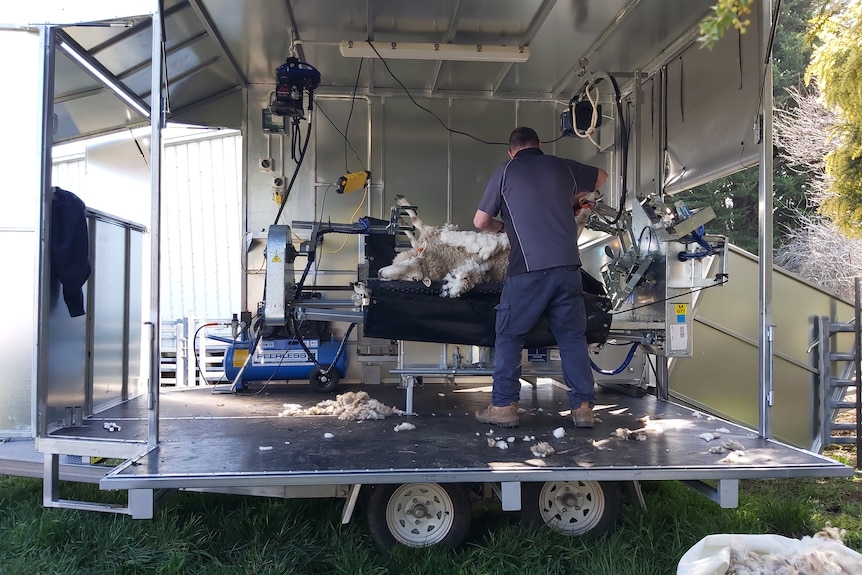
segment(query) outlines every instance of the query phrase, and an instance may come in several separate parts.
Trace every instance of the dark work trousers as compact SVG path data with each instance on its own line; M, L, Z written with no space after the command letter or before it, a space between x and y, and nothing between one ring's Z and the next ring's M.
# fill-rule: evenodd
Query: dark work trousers
M560 351L564 381L569 388L570 407L576 408L583 402L595 403L594 382L589 360L586 336L586 314L583 300L581 271L578 266L566 266L519 274L506 278L499 303L496 309L496 331L495 358L492 403L496 406L505 406L519 400L521 384L522 352L527 335L543 313L547 312L550 327Z

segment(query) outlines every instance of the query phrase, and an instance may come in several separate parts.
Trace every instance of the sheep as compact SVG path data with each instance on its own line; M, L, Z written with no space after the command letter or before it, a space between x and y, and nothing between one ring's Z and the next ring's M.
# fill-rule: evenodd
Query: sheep
M459 230L456 225L448 223L438 227L426 225L410 207L410 203L404 196L398 195L394 197L398 204L407 208L406 212L419 235L418 239L411 232L406 232L411 241L412 248L396 255L391 265L382 268L377 272L380 280L399 280L420 281L429 287L433 281L443 280L440 296L453 298L461 295L482 282L505 280L510 246L506 234L466 231ZM580 233L592 211L588 206L595 202L599 195L597 191L586 196L576 216Z
M378 273L379 279L420 281L429 287L433 281L443 281L440 296L454 298L470 290L479 283L487 281L503 281L508 263L509 243L506 235L460 230L453 223L435 227L424 223L412 209L406 210L419 237L409 233L412 248L396 255L391 265L381 268ZM398 205L409 206L409 200L400 195L395 198Z

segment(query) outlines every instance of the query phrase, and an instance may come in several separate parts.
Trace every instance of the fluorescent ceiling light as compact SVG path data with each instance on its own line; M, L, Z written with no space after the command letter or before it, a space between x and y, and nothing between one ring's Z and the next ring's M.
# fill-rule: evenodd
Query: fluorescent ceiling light
M105 70L96 62L82 54L73 46L64 39L59 41L59 47L95 79L111 91L145 118L150 118L150 110L142 100L132 93L123 85L109 72Z
M474 44L470 45L441 43L372 42L373 48L367 41L342 41L339 45L341 56L351 57L418 60L496 62L508 62L517 63L526 62L530 56L530 49L526 46L503 46Z

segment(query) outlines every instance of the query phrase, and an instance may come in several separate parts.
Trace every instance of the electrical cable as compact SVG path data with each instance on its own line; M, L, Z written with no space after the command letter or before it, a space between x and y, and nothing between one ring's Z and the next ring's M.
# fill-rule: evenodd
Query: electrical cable
M286 204L294 183L297 177L305 156L310 140L312 124L310 117L308 121L305 143L302 148L300 156L295 169L288 185L285 189L284 194L274 221L273 225L277 225ZM296 133L299 133L299 129L298 120L294 124Z
M590 359L591 368L596 372L605 375L617 375L626 369L632 360L636 350L639 345L639 342L633 342L626 356L621 364L616 369L608 370L603 369L598 366Z
M208 327L220 326L227 325L220 322L209 322L202 325L196 329L193 335L191 343L192 351L195 361L196 376L199 375L203 379L204 383L207 383L205 371L200 369L200 362L196 344L197 338L201 330Z
M346 331L337 351L328 367L324 367L313 353L307 346L304 340L297 329L295 318L291 315L288 319L294 337L308 357L320 371L321 375L327 375L336 365L343 351L344 346L352 331L355 327L357 323L351 323Z
M355 210L352 214L348 220L352 222L364 204L368 194L368 188L366 185L363 195L359 204ZM337 249L333 251L329 251L321 250L323 254L337 254L345 247L347 242L351 236L350 234L345 234L344 239L342 243Z
M676 295L636 306L622 310L608 312L611 315L617 315L635 310L673 300L674 299L723 285L729 281L727 274L718 274L716 277L716 283L712 285L693 289ZM718 281L720 277L722 281Z
M364 170L366 169L363 161L350 143L345 133L340 130L331 118L325 111L323 107L321 106L319 101L316 101L317 107L332 126L342 137L353 152L355 156Z
M243 364L231 383L230 387L227 391L219 390L214 386L211 392L213 394L232 394L236 392L236 388L245 370L251 361L254 355L256 349L259 344L263 334L263 329L258 329L253 335L252 342L248 349L248 353ZM241 333L249 330L254 323L254 317L249 325ZM255 318L259 318L260 316L256 314ZM237 338L234 338L235 343Z
M347 148L349 144L349 141L346 134L349 134L349 125L353 112L363 63L365 59L360 59L355 82L351 99L351 103L345 127L344 135L345 145L344 149L345 159L345 173L350 173L347 155ZM352 144L349 148L353 149ZM361 160L359 164L362 164ZM354 154L356 153L354 149ZM363 165L363 170L365 169Z
M590 92L590 86L588 86L584 89L584 93L588 102L590 103L592 110L590 127L585 130L582 134L576 127L574 131L577 137L584 139L589 139L591 143L600 150L600 146L593 137L598 121L598 112L597 103L600 98L600 94L597 83L592 85L595 91L595 97L592 96Z
M366 41L378 57L391 77L397 82L414 105L426 112L436 119L441 126L450 133L462 135L468 137L481 143L492 145L504 145L508 146L508 142L493 142L484 140L465 132L449 128L443 120L432 111L418 103L408 89L392 71L387 62L380 54L371 41Z

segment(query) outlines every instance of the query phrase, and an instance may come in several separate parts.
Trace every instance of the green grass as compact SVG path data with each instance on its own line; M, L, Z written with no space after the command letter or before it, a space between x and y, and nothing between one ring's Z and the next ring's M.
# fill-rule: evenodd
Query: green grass
M391 552L382 551L373 544L360 507L351 525L340 525L341 500L289 500L179 492L168 497L153 520L140 521L117 515L59 509L46 509L41 506L41 480L0 477L0 575L56 574L220 574L481 575L525 574L657 575L674 574L679 557L700 538L711 533L777 533L792 537L809 536L828 524L846 529L848 546L862 551L862 480L854 478L743 481L738 509L723 509L688 487L674 482L643 482L646 511L628 500L618 529L600 538L569 538L521 524L517 514L502 512L494 501L483 501L474 507L471 530L465 545L455 552L435 547L423 549L396 548ZM119 502L119 494L100 492L95 485L64 485L63 498Z

